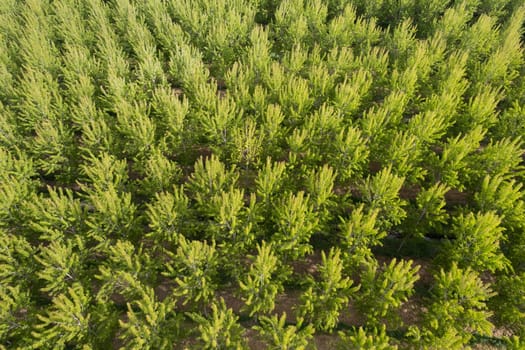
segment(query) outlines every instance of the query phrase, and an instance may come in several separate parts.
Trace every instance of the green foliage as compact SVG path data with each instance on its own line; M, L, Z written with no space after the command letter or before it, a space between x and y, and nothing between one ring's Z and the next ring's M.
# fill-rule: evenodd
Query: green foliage
M334 97L334 105L342 114L346 118L352 117L355 112L357 111L361 104L361 100L366 97L367 93L370 88L372 83L370 75L367 70L359 70L348 80L345 79L343 82L336 86Z
M173 150L177 147L182 147L186 146L182 143L184 130L187 123L187 118L189 111L189 102L184 96L180 97L175 94L172 90L163 87L154 90L151 104L152 110L152 114L157 122L157 131L162 137L163 141L168 149Z
M462 214L454 219L453 227L451 231L451 237L454 239L445 243L442 253L443 258L450 262L456 262L462 268L470 267L477 271L484 271L488 270L492 272L508 268L509 262L507 258L502 254L499 241L503 240L503 229L500 225L502 220L493 212L486 213L470 213L466 216Z
M72 130L66 127L62 121L56 121L44 120L35 124L34 132L37 134L31 141L30 149L32 153L37 160L36 165L45 175L58 174L57 177L62 180L69 180L75 177L75 171L77 171L75 155L77 150L74 145L73 134Z
M70 241L64 242L57 240L52 242L47 246L40 247L40 254L35 256L35 260L41 265L37 275L40 279L45 281L45 286L41 290L54 296L66 291L71 284L78 280L80 271L75 271L81 266L80 261L80 257L75 248L82 251L84 247L82 242L79 238L76 242Z
M329 347L337 347L332 330L353 329L340 336L343 348L392 348L463 349L486 340L520 349L523 330L523 274L525 270L525 225L523 144L525 71L524 36L525 8L521 0L110 0L4 0L0 2L0 330L0 349L210 348L245 348L260 345L278 349L306 349L326 340ZM410 331L396 323L399 309L415 293L414 302L426 317L413 316ZM425 293L426 277L416 286L418 270L408 260L414 252L428 271L438 271L436 285ZM495 313L491 320L507 328L510 334L491 333L486 302ZM349 302L363 317L361 324L344 314ZM297 324L287 323L283 310L296 310ZM213 301L222 295L231 308ZM397 259L381 266L386 254ZM479 278L492 283L497 296ZM421 250L405 249L416 241ZM242 326L255 327L244 334ZM350 281L360 281L359 291ZM386 242L392 249L377 248Z
M520 44L521 36L523 32L522 25L525 20L525 6L521 6L516 8L511 17L505 25L500 37L500 44L498 48L494 50L485 62L477 68L473 75L474 80L480 88L484 85L491 85L500 86L504 88L508 86L520 74L517 70L519 66L523 63L523 49Z
M448 215L445 209L446 204L445 195L449 190L448 186L441 183L436 183L429 188L421 190L417 195L414 208L410 211L408 220L410 224L407 231L407 236L424 236L430 233L441 232L445 224L447 223Z
M174 187L172 192L164 192L156 193L154 201L147 204L147 211L146 213L151 231L146 235L153 239L157 244L162 245L162 243L178 244L179 236L183 227L183 223L188 214L189 199L184 192L184 187Z
M272 162L271 158L267 158L266 163L258 173L257 180L256 178L257 195L261 197L260 201L266 208L266 210L270 210L275 202L279 192L284 189L284 182L286 174L286 164L283 162Z
M492 131L495 136L499 138L506 137L516 138L525 134L524 120L525 110L525 106L521 103L514 101L511 108L505 110L505 112L501 114L496 123L493 127Z
M157 301L153 289L147 288L141 291L140 298L133 302L127 304L127 321L118 320L123 332L120 337L125 345L121 348L130 349L160 349L169 348L177 334L179 318L174 315L173 309L175 305L175 300L168 298L163 301Z
M152 279L153 267L150 256L142 248L136 249L128 240L118 240L113 246L109 247L107 252L108 257L104 263L99 266L99 274L95 276L102 284L96 296L98 301L102 303L106 303L116 294L122 295L127 299L134 299L141 295L144 285Z
M0 226L8 228L11 225L20 225L23 217L22 206L25 200L29 198L36 188L36 183L32 178L37 174L32 161L24 154L12 155L6 150L0 147L0 199Z
M515 333L521 336L525 335L525 296L523 293L525 286L525 273L507 276L500 276L495 285L497 295L492 298L490 302L491 310L495 310L494 311L498 324L511 328Z
M28 225L31 230L37 233L40 240L54 242L64 237L73 237L78 234L85 232L85 226L83 222L86 216L86 211L79 198L74 198L73 190L67 189L48 187L47 191L50 197L38 196L35 195L31 201L27 201L25 205L28 217L30 218Z
M251 225L245 221L244 190L231 187L226 191L221 191L213 196L209 201L207 210L209 215L212 219L208 231L211 239L220 243L236 245L240 244L240 248L251 243Z
M338 349L345 350L367 349L372 350L397 350L397 345L391 345L391 340L387 335L385 326L378 328L373 328L372 331L367 332L361 327L348 333L340 332L339 331L340 341L338 345Z
M250 316L262 314L266 314L273 311L275 307L275 300L277 295L283 291L282 283L277 275L279 261L272 251L273 246L270 244L266 244L263 240L262 244L257 246L257 256L251 257L253 261L247 274L244 280L239 280L239 285L242 297L245 304L245 308L249 313Z
M65 349L69 346L76 346L81 347L88 344L94 335L90 333L90 325L91 317L89 310L90 295L80 284L76 283L67 289L67 293L61 294L53 298L51 307L43 314L38 314L39 323L35 325L32 335L35 341L31 344L31 348Z
M522 223L521 217L523 209L523 204L522 200L523 194L521 190L522 184L513 180L507 180L501 175L494 176L486 175L484 178L480 191L474 195L474 200L479 209L485 212L493 210L497 212L497 214L503 217L513 227L519 227Z
M367 18L358 16L356 9L352 4L347 4L339 15L333 18L328 25L328 32L329 34L326 39L330 47L355 47L360 51L365 52L380 40L382 32L381 31L377 24L377 20L372 16Z
M488 129L495 124L498 118L496 108L501 99L501 95L499 91L489 88L485 88L472 97L470 99L464 115L459 115L456 123L456 127L461 130L469 130L477 126L481 126L486 129Z
M212 67L212 71L216 71L220 75L236 58L247 41L254 24L255 9L253 3L242 0L232 2L222 1L212 3L205 1L182 1L178 3L170 3L169 7L173 15L181 24L182 28L189 33L193 33L192 41L200 47L205 48L204 52L206 61L213 62Z
M484 335L488 335L492 333L493 326L488 319L492 315L487 309L486 303L494 294L490 287L483 283L476 272L469 268L461 269L454 263L448 271L441 269L439 273L435 275L435 284L431 293L431 304L426 314L423 328L419 330L413 328L411 332L415 337L416 343L423 344L429 349L436 349L440 346L447 345L455 349L463 348L471 338L473 332Z
M89 199L94 209L94 213L90 217L87 223L90 230L89 235L95 240L106 246L108 242L108 238L116 237L123 237L127 238L132 236L132 231L137 229L134 225L136 218L135 214L136 210L136 206L132 201L131 193L128 192L118 193L115 188L111 187L103 192L98 192L90 194Z
M314 327L310 324L303 326L303 320L298 318L296 325L287 325L286 322L287 316L285 312L280 317L276 314L271 317L262 316L260 320L260 325L254 327L266 341L269 349L276 350L306 350L314 334Z
M391 168L385 168L373 176L369 176L360 188L365 202L369 211L377 210L379 226L383 228L389 228L400 223L406 217L406 213L403 207L405 202L399 198L399 192L404 182L404 178L393 174Z
M28 292L21 290L19 286L15 287L8 286L0 288L0 344L9 344L13 339L16 343L17 338L26 336L29 329L29 324L28 313L30 306L30 296Z
M434 171L434 179L454 188L461 190L465 188L465 182L468 181L469 172L460 170L467 168L467 156L473 152L479 147L480 143L484 136L485 132L481 127L476 127L467 134L463 136L459 135L455 138L450 140L444 145L442 153L439 157L432 155L432 160Z
M510 337L512 338L506 338L505 341L507 348L507 349L514 350L522 350L523 348L523 343L520 338L521 337L515 336Z
M379 325L386 321L391 320L397 321L398 317L395 313L408 299L414 292L414 284L419 278L418 272L420 267L418 265L414 266L411 260L402 260L398 262L395 258L388 264L385 263L379 270L377 264L372 263L366 266L361 278L361 287L360 291L356 296L357 306L361 313L366 316L368 322L373 325Z
M0 229L0 280L5 286L16 285L15 283L22 285L26 285L30 283L34 272L36 268L33 258L37 250L22 236L11 234Z
M521 164L523 151L522 142L519 138L513 140L509 138L505 138L495 142L491 141L483 150L472 157L472 164L473 174L472 178L477 182L481 182L481 176L478 170L483 169L488 174L493 176L500 175L508 177L518 175L523 172L524 168Z
M408 132L401 131L394 134L387 148L381 157L386 164L391 164L392 170L395 174L407 178L410 182L414 182L420 179L424 178L426 171L417 165L422 161L421 149L419 140L424 139L426 135L418 135L419 137Z
M201 156L195 164L194 171L189 181L189 190L193 192L195 199L199 205L205 208L211 198L222 190L226 190L238 180L238 175L233 166L231 170L227 170L224 164L215 156L213 155L205 161Z
M272 241L284 262L303 257L312 251L312 247L310 244L310 238L318 226L318 220L309 196L300 191L296 194L290 193L283 198L275 207L274 217L275 217L278 229L276 233L272 236Z
M311 280L311 286L301 295L302 304L300 308L300 315L312 323L316 329L327 331L333 330L338 324L340 311L347 305L350 298L360 287L351 287L353 283L351 279L343 276L343 262L340 257L341 253L339 249L332 248L327 255L322 251L322 264L319 268L319 281Z
M311 171L307 174L306 187L314 206L314 211L319 214L320 225L331 219L331 212L335 205L334 199L335 195L333 192L335 179L337 175L331 167L324 165L321 169Z
M238 317L234 315L232 309L228 308L222 298L218 302L211 303L211 316L205 317L196 313L189 313L188 315L192 320L198 324L199 339L201 342L202 349L247 349L243 336L244 331L238 323Z
M259 157L262 152L262 147L263 139L258 131L256 122L248 118L242 127L235 128L232 133L233 144L232 147L231 158L232 162L246 166L251 165L256 165L259 161Z
M357 128L352 127L348 128L342 128L340 132L336 134L334 139L332 141L333 152L328 155L329 162L337 172L338 176L342 182L346 182L361 174L366 164L369 155L369 151L366 145L366 141L363 139L361 131Z
M139 171L145 174L144 179L139 184L141 191L150 194L170 189L175 182L180 176L181 171L177 163L169 159L157 149L153 149L147 160L145 160L145 166Z
M364 214L364 205L361 205L353 210L350 218L346 219L342 218L340 226L341 243L340 243L343 254L343 261L352 269L359 268L361 264L368 262L373 257L372 248L381 244L381 239L386 236L386 232L382 231L377 227L377 221L378 209Z
M192 302L193 304L198 303L205 305L214 297L215 290L214 275L216 274L217 254L214 242L210 246L207 242L193 241L186 240L184 237L180 237L176 254L172 254L173 262L167 265L167 270L164 274L174 279L177 286L175 290L176 295L184 297L184 303Z

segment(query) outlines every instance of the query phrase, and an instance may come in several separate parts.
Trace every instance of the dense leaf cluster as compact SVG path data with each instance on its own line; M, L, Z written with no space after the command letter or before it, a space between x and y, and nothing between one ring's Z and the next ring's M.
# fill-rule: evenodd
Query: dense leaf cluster
M359 349L463 349L483 337L522 350L525 334L525 175L523 141L525 134L525 4L517 0L1 0L0 11L0 349L244 349L249 348L294 349L324 348Z

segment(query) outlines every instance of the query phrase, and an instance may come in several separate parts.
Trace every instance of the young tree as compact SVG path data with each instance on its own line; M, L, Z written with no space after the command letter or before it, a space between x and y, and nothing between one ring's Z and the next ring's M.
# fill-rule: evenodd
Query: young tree
M181 176L181 170L177 163L167 158L160 149L154 147L150 152L147 158L139 164L137 171L145 177L137 182L138 190L137 192L142 193L147 196L153 196L153 194L170 189Z
M343 276L343 262L340 257L341 253L339 249L332 248L327 255L322 251L322 264L319 269L319 281L310 279L311 286L301 295L301 305L299 309L301 317L313 324L316 329L327 331L331 331L338 325L340 312L348 303L350 298L360 287L352 287L353 283L351 279Z
M525 248L523 239L525 230L525 207L524 194L522 190L522 184L514 180L506 180L502 175L493 176L487 175L482 182L481 189L474 196L474 202L477 208L484 213L491 212L495 212L501 219L501 225L505 230L501 245L502 250L516 271L523 271L525 268L525 262L524 257Z
M24 237L16 234L9 233L0 227L0 284L7 286L20 285L27 289L29 285L33 283L35 278L35 273L37 270L37 265L34 258L37 252L36 247L32 246Z
M447 223L449 215L445 209L446 202L445 195L450 189L448 186L441 183L436 183L428 188L422 189L417 195L415 203L408 212L407 227L404 231L405 237L416 236L423 236L434 233L443 231L443 226Z
M360 175L363 171L368 161L369 151L366 140L363 138L361 130L356 127L346 127L341 129L331 142L331 147L333 147L333 151L328 154L328 160L330 165L334 168L338 175L338 180L344 184Z
M146 234L147 237L152 238L158 247L162 247L166 244L170 244L172 248L177 246L180 235L182 235L184 227L188 224L189 208L189 200L184 191L184 186L174 187L171 192L164 192L156 193L154 199L147 204L146 214L151 231Z
M283 162L272 162L271 158L266 158L266 163L259 171L256 180L256 193L260 198L259 202L263 207L262 211L266 216L270 216L274 206L276 204L279 192L285 190L285 181L287 176L286 171L286 164Z
M488 311L486 303L494 294L489 286L483 283L476 272L469 267L462 269L454 262L448 271L441 269L435 277L435 283L431 293L431 304L425 316L425 320L421 329L411 328L410 334L414 337L416 343L425 345L427 349L436 349L446 344L455 349L462 349L472 337L472 332L484 335L491 335L493 327L488 318L493 314Z
M439 181L446 185L459 190L463 190L469 179L470 174L468 167L468 156L478 148L486 132L482 127L478 126L464 135L459 135L453 139L449 139L443 147L443 150L439 156L436 154L431 154L429 161L433 170L433 177L435 181Z
M515 139L506 138L496 141L493 140L480 151L473 155L470 160L472 170L471 183L478 185L482 180L482 174L487 174L493 176L499 175L510 178L519 174L525 170L522 164L522 156L524 152L523 143L519 137Z
M126 240L118 240L106 251L107 257L99 266L99 274L94 277L102 282L96 296L97 301L101 304L113 301L113 297L117 294L123 296L125 300L134 300L140 296L145 285L152 282L156 276L154 270L154 263L146 250L142 247L137 248L130 242Z
M420 267L418 265L414 266L411 260L402 260L398 262L395 258L388 264L384 263L380 270L375 262L366 266L361 276L361 289L356 295L357 306L360 312L365 315L369 324L377 326L389 320L398 321L399 317L395 313L408 299L414 292L414 284L419 278L418 272Z
M29 198L36 190L37 182L32 178L37 175L35 167L32 160L23 152L18 151L12 153L2 147L0 150L0 227L9 228L13 229L21 226L24 218L23 205L24 201Z
M86 192L85 196L94 210L87 218L86 223L89 229L88 236L99 244L101 249L106 249L109 243L109 239L117 237L128 238L132 236L135 229L137 206L133 203L131 193L126 191L126 186L128 178L126 161L118 160L113 156L105 153L98 156L92 155L82 167L82 171L87 177L89 184L81 184L81 188Z
M211 155L211 157L205 159L201 157L197 160L194 167L194 171L188 182L188 189L192 194L200 207L205 209L213 196L228 189L237 182L239 175L234 165L229 171L216 155Z
M166 349L172 347L180 329L179 323L181 318L174 311L176 300L170 296L163 301L158 301L152 288L146 286L140 293L138 298L132 302L127 304L127 321L119 320L119 324L122 331L120 337L124 342L122 349L144 350L155 349Z
M276 314L271 317L262 316L260 320L260 325L254 327L267 342L268 349L275 350L306 350L311 341L315 331L314 327L310 323L303 327L303 321L300 317L294 325L286 325L286 313L284 312L280 317Z
M357 271L360 267L373 259L373 254L371 249L375 246L381 245L381 239L385 237L387 233L377 228L377 216L379 210L375 210L365 213L363 203L352 211L351 217L347 219L341 218L340 231L341 242L340 243L343 255L343 263L352 271Z
M375 174L373 177L369 176L362 185L360 189L365 203L367 211L371 212L377 210L378 226L383 229L388 229L395 225L399 225L406 216L406 211L402 208L405 203L398 197L405 178L393 174L391 168L387 167L382 169L379 173Z
M211 315L208 317L204 317L200 314L196 313L189 313L188 316L198 325L199 339L201 343L202 349L211 350L225 349L226 350L236 350L247 349L243 335L244 331L242 327L238 324L238 317L234 315L233 310L227 307L222 297L218 302L213 302L211 306Z
M384 325L379 328L373 328L372 331L365 331L362 326L349 332L339 332L339 341L337 349L344 350L357 350L361 349L376 350L396 350L398 349L397 345L392 345L391 340L386 333L386 328Z
M0 288L0 348L5 344L16 347L20 345L29 338L30 323L33 316L29 314L33 312L31 306L30 293L22 289L18 286L2 285Z
M323 230L327 230L327 224L332 220L332 212L335 206L335 200L334 202L335 195L333 191L334 187L334 183L337 175L331 167L325 164L324 166L316 169L312 169L307 175L306 182L306 187L314 206L313 210L316 212L319 218L319 225Z
M250 316L269 313L275 308L275 299L278 294L283 291L282 283L276 273L278 270L279 261L272 251L273 247L272 244L267 244L263 241L257 248L257 256L251 257L253 261L247 274L239 282L242 297L245 303L244 309L248 311Z
M252 119L248 119L243 123L245 124L233 129L232 134L231 151L229 152L231 161L235 164L243 165L246 168L250 166L257 166L260 160L260 157L265 141L256 121Z
M506 270L509 266L509 260L501 253L500 243L503 239L503 233L504 229L500 226L501 222L501 218L493 212L470 214L465 215L461 214L454 219L454 223L451 232L453 239L446 242L440 255L442 259L448 262L456 262L460 268L470 267L475 270L480 272L488 270L492 272L499 270Z
M251 194L249 207L245 207L244 190L235 188L232 186L226 191L221 191L213 196L207 204L207 210L206 212L208 220L205 230L206 237L217 243L219 249L220 265L222 271L227 275L237 277L241 272L241 268L237 262L253 247L256 238L253 226L257 218L257 206L255 194Z
M36 165L44 174L53 176L62 182L68 182L74 179L78 176L78 150L74 140L73 130L69 128L62 120L45 119L36 123L34 127L35 137L28 141L28 146L29 152L36 160Z
M274 213L278 230L272 237L272 243L277 249L284 263L303 257L312 251L312 247L310 244L310 237L318 226L318 220L317 216L314 212L309 196L300 191L297 194L289 193L275 206Z
M41 246L39 254L34 257L35 261L40 264L40 268L37 274L38 278L44 281L44 286L40 289L53 297L61 293L65 293L72 283L78 282L82 274L82 263L80 254L85 248L81 238L77 236L77 240L60 241L62 240L52 241L48 246Z
M25 207L27 211L28 221L27 226L33 231L38 234L39 240L53 242L65 238L70 238L86 233L86 227L84 223L86 219L86 210L79 198L75 198L74 192L69 189L47 187L47 196L33 196L32 200L26 202Z
M217 252L215 248L215 243L210 244L196 240L191 241L181 236L179 239L179 246L176 253L170 257L174 260L166 265L166 271L162 274L173 279L177 285L174 291L176 295L184 298L184 304L190 302L194 305L198 304L204 306L213 298L216 289L214 278L216 273L217 263Z
M94 335L90 333L91 317L89 310L89 306L91 299L90 294L78 282L69 287L67 293L60 294L52 299L52 305L46 310L45 314L36 314L40 322L34 326L32 334L34 341L31 345L32 349L42 348L65 349L71 346L79 347L88 346L93 339Z
M499 276L494 287L497 293L489 302L491 310L493 310L498 324L503 325L513 330L515 334L521 337L525 336L525 295L523 292L525 289L525 272L521 272L520 274L506 275Z

